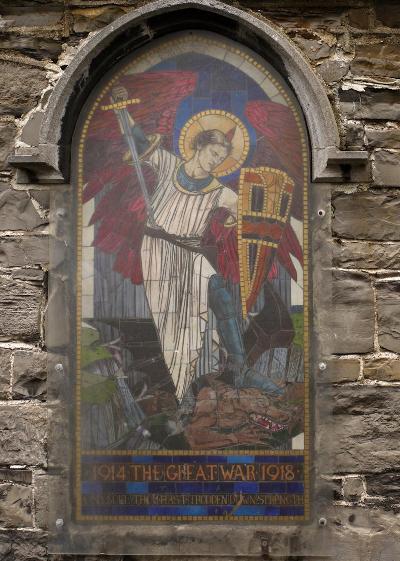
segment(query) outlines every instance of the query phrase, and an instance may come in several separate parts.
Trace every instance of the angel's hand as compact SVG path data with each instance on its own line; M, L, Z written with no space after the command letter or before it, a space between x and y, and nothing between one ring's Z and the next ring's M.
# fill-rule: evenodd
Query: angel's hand
M129 96L127 89L123 86L117 86L112 89L112 90L111 94L114 101L115 102L119 102L128 100Z

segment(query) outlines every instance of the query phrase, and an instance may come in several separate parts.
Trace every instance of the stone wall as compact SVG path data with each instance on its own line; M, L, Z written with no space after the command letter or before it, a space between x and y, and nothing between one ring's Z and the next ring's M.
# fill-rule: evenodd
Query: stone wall
M400 405L400 167L400 3L395 0L331 0L327 2L308 0L244 0L230 3L278 25L303 52L323 80L340 128L342 149L367 150L370 160L370 181L327 187L332 192L330 224L332 234L336 305L339 313L334 355L320 379L331 386L335 420L329 436L337 443L335 470L325 480L335 489L335 502L327 506L327 522L334 527L342 561L394 561L400 558L400 456L398 412ZM16 142L30 142L19 134L29 112L40 104L44 106L55 83L87 37L128 11L147 2L140 0L0 0L0 232L0 559L6 561L46 560L46 359L44 335L47 278L49 193L45 186L17 184L14 171L6 161Z

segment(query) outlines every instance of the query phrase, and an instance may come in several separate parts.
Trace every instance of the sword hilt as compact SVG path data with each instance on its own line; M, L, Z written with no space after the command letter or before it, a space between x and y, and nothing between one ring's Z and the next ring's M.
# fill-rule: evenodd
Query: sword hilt
M125 100L112 103L108 105L103 105L101 106L101 110L105 111L112 110L118 110L125 109L128 105L137 104L141 102L142 101L138 98L134 98L126 100Z

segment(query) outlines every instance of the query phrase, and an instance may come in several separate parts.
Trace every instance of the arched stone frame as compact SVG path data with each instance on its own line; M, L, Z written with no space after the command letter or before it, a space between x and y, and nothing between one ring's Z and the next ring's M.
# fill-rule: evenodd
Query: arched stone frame
M211 0L171 0L167 3L161 0L132 11L106 27L84 45L61 77L49 98L45 111L33 113L22 131L23 144L10 159L10 163L19 169L18 181L22 182L57 183L68 182L70 171L70 143L78 114L93 85L106 70L131 50L142 46L157 37L192 26L221 33L239 41L256 51L273 64L288 81L296 94L306 120L311 144L312 170L312 181L346 182L366 180L368 155L365 151L346 151L340 149L340 139L336 119L322 82L317 76L306 59L290 39L274 25L234 7ZM35 138L30 146L23 137ZM173 16L179 13L179 19Z
M81 108L93 87L105 71L130 52L167 33L191 27L198 27L225 35L244 44L263 56L288 80L297 96L307 122L311 146L312 162L312 181L335 182L360 180L366 169L367 152L340 151L340 139L334 114L323 85L301 53L285 35L274 26L227 5L210 1L173 1L166 3L162 1L153 3L126 15L97 34L84 45L61 78L51 95L46 109L40 113L33 113L23 132L37 128L37 141L30 146L21 145L11 161L19 170L19 180L51 184L68 183L70 174L70 145L76 121ZM198 555L234 554L243 555L259 554L263 536L267 545L263 547L266 553L275 538L280 552L286 534L291 535L295 529L271 527L267 535L261 525L237 527L228 530L222 526L200 526L178 525L154 528L146 527L130 528L123 537L147 548L150 554L193 554L192 546L196 546ZM102 547L113 547L112 538L96 535L96 529L92 529L87 535ZM210 22L210 12L214 19ZM158 545L157 537L163 546Z

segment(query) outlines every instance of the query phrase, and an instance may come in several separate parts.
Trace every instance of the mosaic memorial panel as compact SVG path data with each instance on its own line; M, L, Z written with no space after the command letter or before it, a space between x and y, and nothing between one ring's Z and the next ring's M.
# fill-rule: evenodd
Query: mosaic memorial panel
M304 521L310 518L310 486L308 246L308 147L305 125L297 102L288 85L267 62L242 45L214 34L195 31L168 36L131 55L99 84L84 108L75 134L76 240L76 346L74 420L75 425L74 506L75 520L141 521Z

